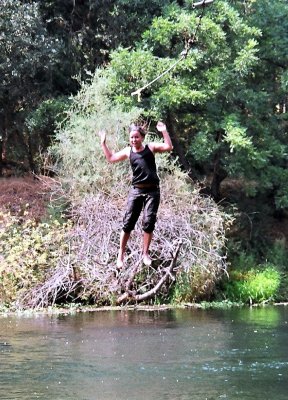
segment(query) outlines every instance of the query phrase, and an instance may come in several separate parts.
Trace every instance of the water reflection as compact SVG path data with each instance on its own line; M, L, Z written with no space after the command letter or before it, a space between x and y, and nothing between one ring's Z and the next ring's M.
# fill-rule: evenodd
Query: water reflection
M160 399L202 400L227 399L260 399L287 400L288 371L287 328L288 313L286 307L266 307L257 309L213 310L121 311L81 313L74 315L23 317L0 317L0 398L4 400L20 399L65 400Z

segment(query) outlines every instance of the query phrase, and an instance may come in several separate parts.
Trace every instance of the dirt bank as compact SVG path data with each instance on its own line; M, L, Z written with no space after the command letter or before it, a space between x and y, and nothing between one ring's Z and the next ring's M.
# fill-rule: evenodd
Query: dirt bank
M0 178L0 211L8 211L13 215L21 216L23 218L33 218L38 221L46 215L47 204L50 198L50 194L53 182L50 178L42 177L27 176L20 178L14 177L4 178Z

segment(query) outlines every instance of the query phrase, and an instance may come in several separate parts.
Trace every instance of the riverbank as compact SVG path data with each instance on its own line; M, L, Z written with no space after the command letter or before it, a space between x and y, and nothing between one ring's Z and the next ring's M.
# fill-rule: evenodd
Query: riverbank
M26 299L25 308L32 308L30 299L25 295L39 297L39 286L36 282L45 282L47 270L55 267L59 259L59 251L63 249L63 254L67 254L67 240L65 243L65 235L71 228L54 218L49 218L48 206L52 205L50 201L51 189L54 182L51 178L29 176L24 178L0 178L0 278L0 303L6 312L5 304L9 309L22 290ZM287 301L287 287L285 274L281 272L283 278L278 277L283 280L281 296L276 297L268 293L265 298L258 297L258 287L259 283L267 285L267 274L262 276L261 280L256 276L248 289L247 302L256 303L273 299ZM73 301L79 300L77 293L71 292L72 296L66 299L67 307L63 309L63 313L75 312L79 309L84 310L99 311L98 307L87 308L73 304ZM184 303L183 307L218 308L219 304L207 302L200 305L192 303L188 305ZM251 278L251 272L242 273L240 268L241 274L234 275L236 279L247 277ZM282 242L286 240L280 224L281 229L276 233ZM43 294L48 293L53 285L51 284L42 288ZM268 287L271 288L271 268L268 267L269 277ZM230 307L230 302L223 302L222 307ZM48 309L50 302L48 296L42 296L48 299L45 304ZM42 305L41 300L33 307L38 309L39 302ZM250 297L249 290L253 292L254 298ZM224 295L216 298L226 298L233 299ZM223 287L217 289L221 295ZM31 291L31 281L35 290ZM122 305L113 309L123 309ZM16 302L19 306L21 311L21 303ZM235 298L231 306L235 306ZM77 282L77 275L73 281ZM274 235L277 228L274 227ZM132 309L137 308L133 304ZM165 308L170 307L165 304ZM53 312L58 312L57 308ZM87 298L84 302L88 303ZM245 266L242 262L244 270Z
M247 305L247 304L220 302L206 302L202 303L189 303L174 305L169 304L159 305L141 305L107 306L87 306L75 305L64 307L50 307L43 309L29 309L13 311L0 311L0 317L11 316L27 317L43 315L51 316L58 315L74 315L80 313L114 312L138 311L157 312L161 312L171 310L195 309L200 310L225 310L233 308L244 308L242 309L253 308L278 307L288 307L288 302L279 302Z

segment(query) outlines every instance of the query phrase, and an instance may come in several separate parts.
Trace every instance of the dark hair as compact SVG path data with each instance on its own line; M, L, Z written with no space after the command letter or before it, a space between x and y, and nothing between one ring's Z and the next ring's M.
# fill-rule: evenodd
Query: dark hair
M132 124L130 127L129 131L130 133L134 131L136 131L140 133L141 135L141 136L145 137L146 133L144 129L140 126L138 125Z

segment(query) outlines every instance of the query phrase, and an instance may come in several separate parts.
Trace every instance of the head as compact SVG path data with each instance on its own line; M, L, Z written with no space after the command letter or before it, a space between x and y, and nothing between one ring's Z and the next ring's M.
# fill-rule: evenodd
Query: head
M135 131L139 132L142 137L144 138L146 134L145 130L139 125L132 124L130 127L129 133L130 131L130 133L134 131Z
M145 137L145 133L144 129L140 126L136 125L131 125L130 128L129 135L130 145L136 147L141 147Z

